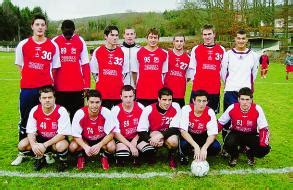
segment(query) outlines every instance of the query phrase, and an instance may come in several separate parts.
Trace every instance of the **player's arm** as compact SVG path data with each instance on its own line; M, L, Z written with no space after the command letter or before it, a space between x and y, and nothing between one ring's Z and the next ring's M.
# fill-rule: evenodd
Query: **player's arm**
M224 53L223 58L221 63L221 67L220 74L221 78L225 85L225 83L228 71L229 58L228 54L229 56L229 52L225 52L227 53Z
M92 151L93 155L96 155L100 152L101 148L112 140L113 140L114 135L112 132L110 133L103 138L100 142L95 145L92 146Z
M254 64L252 69L253 81L256 79L258 71L259 63L258 59L259 61L259 55L257 53L253 53L254 57Z
M24 43L28 42L26 41L28 40L24 40L20 42L17 46L15 50L15 64L20 74L21 74L23 67L24 62L23 57L22 46L23 48Z
M98 80L99 67L98 62L96 55L96 51L97 53L98 47L93 53L93 55L91 59L89 64L90 68L90 72L91 72L93 77L96 83L97 81L98 83L99 78Z

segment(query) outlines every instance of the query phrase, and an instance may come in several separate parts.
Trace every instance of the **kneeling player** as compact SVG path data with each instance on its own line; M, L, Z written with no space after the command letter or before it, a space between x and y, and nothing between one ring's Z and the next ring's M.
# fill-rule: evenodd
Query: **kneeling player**
M239 146L246 146L249 148L246 152L248 159L248 163L251 167L255 164L254 157L263 157L270 152L269 139L269 133L268 124L263 111L259 105L252 103L253 99L253 93L249 88L245 87L240 89L238 95L238 99L239 103L231 104L218 120L219 125L220 127L231 121L230 131L227 135L224 141L224 147L230 155L229 165L233 167L237 164L237 160L239 155Z
M113 140L113 131L115 127L112 114L107 108L101 106L102 98L100 92L93 90L89 90L87 99L88 101L88 105L80 109L75 113L72 124L72 135L74 138L70 144L69 149L71 153L76 153L77 157L77 168L80 170L84 168L85 164L85 158L84 152L88 157L94 156L100 154L101 158L101 163L104 170L108 170L109 168L107 153L115 153L115 143Z
M47 86L39 89L40 97L40 104L32 108L30 112L26 130L28 137L20 141L18 147L20 152L27 152L32 150L36 157L34 168L37 172L44 166L45 162L44 155L47 151L52 150L56 152L59 159L58 171L63 171L68 167L67 163L68 143L65 139L65 135L71 135L71 131L70 120L69 116L65 108L55 104L55 100L53 87Z
M163 146L164 144L169 150L169 165L172 169L176 167L175 156L178 145L179 125L180 116L181 112L180 107L178 103L172 103L172 99L173 93L169 88L161 88L158 93L158 102L145 107L140 118L137 130L139 134L139 138L137 148L142 152L142 156L152 162L154 158L155 149Z
M184 138L180 140L180 161L183 165L188 163L188 159L187 155L194 151L194 158L198 161L203 161L207 159L207 155L216 155L220 152L221 148L220 143L216 139L218 132L217 120L215 113L212 109L207 106L208 102L208 93L203 90L198 90L194 92L193 100L193 104L187 105L182 108L182 112L180 124L181 132L181 136Z
M130 155L134 157L133 163L137 165L137 158L139 153L137 147L138 136L137 131L137 127L140 116L144 107L143 105L139 103L134 101L135 97L134 88L130 85L125 85L121 91L121 101L123 102L112 108L112 112L115 119L117 123L116 126L119 126L117 132L115 132L115 138L118 140L116 146L116 164L123 165L125 161L129 159Z

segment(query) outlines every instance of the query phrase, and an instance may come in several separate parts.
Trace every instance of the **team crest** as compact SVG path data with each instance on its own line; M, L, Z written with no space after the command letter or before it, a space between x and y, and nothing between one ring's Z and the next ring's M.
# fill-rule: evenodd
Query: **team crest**
M76 48L71 48L71 54L76 54Z

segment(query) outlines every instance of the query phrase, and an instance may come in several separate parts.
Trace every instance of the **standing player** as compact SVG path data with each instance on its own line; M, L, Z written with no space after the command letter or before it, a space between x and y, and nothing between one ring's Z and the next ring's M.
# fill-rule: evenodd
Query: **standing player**
M128 71L129 67L124 62L124 55L122 49L118 46L119 30L116 26L109 25L105 28L104 33L104 37L106 41L106 44L99 47L94 51L93 56L90 63L91 72L95 75L96 81L96 89L100 91L103 97L103 101L102 106L106 107L109 109L121 102L120 95L120 90L123 86L123 74L130 72Z
M135 85L134 78L136 79L138 77L132 75L137 73L131 73L132 68L136 63L137 57L137 53L140 48L140 46L135 43L136 33L135 34L135 29L132 27L127 27L124 32L124 41L121 47L124 53L124 60L125 64L129 66L129 71L124 77L124 81L123 79L124 85L130 85L134 87L135 89Z
M237 164L237 160L239 156L239 151L238 146L246 146L249 148L246 152L248 159L248 164L252 166L255 164L254 157L263 157L270 152L269 139L269 133L268 124L263 111L259 105L253 103L253 93L251 89L246 87L240 89L238 95L238 99L239 103L231 104L218 120L220 127L231 121L231 131L227 135L224 141L224 146L225 150L229 153L231 157L229 161L229 165L233 167Z
M84 106L84 90L89 89L90 87L90 76L89 61L88 57L87 48L84 40L78 34L74 34L75 28L74 22L70 20L66 20L62 22L61 28L63 35L58 36L53 39L59 47L61 64L61 67L56 70L54 77L54 83L56 90L56 102L65 107L69 111L70 115L71 121L76 111L80 108Z
M218 132L217 120L215 113L212 109L207 106L208 102L208 93L203 90L198 90L194 92L193 104L187 105L182 108L182 112L180 124L181 132L181 136L184 138L180 140L180 146L181 156L180 160L182 164L188 164L188 157L184 157L194 151L194 158L198 161L203 161L207 159L207 155L216 155L220 152L221 148L220 143L216 139Z
M192 103L195 91L201 89L207 91L209 94L208 100L209 98L208 106L213 109L215 113L219 113L220 102L220 92L221 80L220 76L221 64L223 56L225 52L224 48L218 44L215 43L215 28L211 25L208 24L203 26L202 31L202 36L204 43L194 47L191 52L190 65L189 67L194 70L195 74L194 73L193 85L190 99L190 103Z
M238 92L241 88L245 87L249 87L253 92L254 81L257 75L259 62L259 56L254 52L246 47L248 41L246 33L244 30L240 29L237 33L235 39L235 48L233 48L226 53L223 59L221 72L221 76L223 81L225 85L224 90L224 111L232 104L238 102ZM227 131L230 126L229 122L223 129L222 133L223 139L226 137Z
M112 114L107 108L101 106L102 102L102 97L99 91L93 90L89 90L87 99L88 101L88 105L80 109L75 113L72 124L72 135L74 138L71 142L69 149L71 153L76 153L77 157L77 167L80 171L84 168L85 164L85 156L91 157L100 154L101 158L101 163L104 170L108 170L109 168L108 158L106 154L111 154L115 152L115 143L113 139L114 134L113 134L115 127Z
M264 51L262 56L260 56L260 58L259 62L261 66L261 79L266 78L267 72L268 72L269 62L269 58L266 52L267 51Z
M182 108L185 104L184 98L186 89L186 81L190 81L190 77L187 76L187 72L189 64L190 59L188 55L184 50L185 38L184 36L179 34L180 35L175 35L173 38L173 50L169 50L168 55L168 71L166 74L164 81L164 85L169 88L173 91L173 101L179 103L179 104Z
M15 63L19 70L21 76L20 85L21 90L19 100L19 106L21 118L19 124L19 141L27 136L26 131L27 120L28 120L30 110L39 103L39 89L40 87L53 84L52 73L54 69L60 67L60 62L58 46L49 39L45 37L45 32L47 28L47 22L44 16L38 15L33 18L31 26L33 32L33 36L22 41L18 45L16 49L16 56ZM18 156L21 157L25 155L19 154Z
M290 79L289 78L289 73L292 72L293 72L293 57L292 52L289 52L288 50L287 55L284 62L285 62L286 68L286 80Z
M135 89L130 85L125 85L121 91L121 101L123 102L112 108L112 113L117 123L116 125L119 128L115 134L115 137L118 141L116 145L116 163L123 165L124 162L129 159L130 155L134 157L134 162L135 164L137 160L136 161L135 157L138 157L137 141L138 141L137 127L142 110L145 107L139 103L134 101L135 97Z
M137 88L136 94L137 100L145 106L149 105L153 103L157 102L157 93L163 86L163 81L164 75L168 70L167 54L166 51L158 47L159 37L159 32L156 28L151 28L147 33L147 45L141 48L137 53L137 64L132 68L132 72L135 72L134 76L137 76L136 82L136 90Z
M142 152L142 156L150 162L152 162L154 158L155 154L155 149L163 146L164 144L169 150L169 156L168 154L169 161L169 165L172 169L176 168L175 155L177 150L179 137L178 136L180 132L178 128L179 128L180 116L181 112L179 104L175 103L172 103L172 99L173 93L169 88L164 87L158 91L158 102L145 107L140 118L137 130L139 134L139 138L137 148Z
M58 171L64 171L68 166L67 161L68 149L68 143L64 136L71 135L71 130L70 119L66 109L65 108L55 104L54 90L51 86L41 87L39 91L40 95L39 100L40 104L32 108L30 112L27 124L26 131L28 136L20 141L18 145L19 152L29 152L31 151L35 154L36 158L34 166L34 170L38 171L44 166L45 162L44 155L47 151L52 150L56 152L59 159ZM21 160L17 165L21 163Z

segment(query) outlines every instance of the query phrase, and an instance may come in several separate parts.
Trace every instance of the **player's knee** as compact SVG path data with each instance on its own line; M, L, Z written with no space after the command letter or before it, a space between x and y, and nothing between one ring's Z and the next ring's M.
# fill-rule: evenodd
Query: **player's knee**
M177 135L173 135L166 140L166 143L168 147L173 149L178 147L178 136Z
M66 150L66 148L67 150L69 145L68 142L65 140L63 140L56 143L56 151L58 152L62 152Z
M30 150L31 149L30 144L28 140L28 138L25 138L21 140L18 145L18 149L19 151L23 151Z
M255 152L255 154L254 152L255 157L261 158L268 154L270 152L271 148L270 146L265 146L267 147L258 147Z
M69 151L72 153L77 151L79 147L79 146L74 140L72 141L71 142L69 146Z
M214 156L215 155L219 154L219 153L221 150L221 145L216 139L210 146L208 149L208 155Z
M116 148L116 146L113 140L111 141L108 143L107 142L106 148L107 152L112 153L114 153Z

